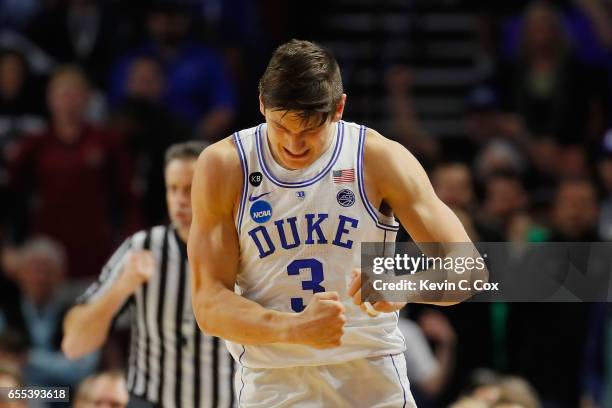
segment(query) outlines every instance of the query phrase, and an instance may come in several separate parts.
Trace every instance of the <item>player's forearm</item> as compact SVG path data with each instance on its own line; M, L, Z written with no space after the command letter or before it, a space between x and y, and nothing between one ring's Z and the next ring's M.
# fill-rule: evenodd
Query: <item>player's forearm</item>
M111 290L92 303L75 306L71 309L64 320L64 336L62 342L62 350L69 359L77 359L96 350L102 346L106 340L110 326L115 315L130 295L130 293L116 286Z
M256 303L240 296L223 287L214 294L198 292L193 297L193 305L195 316L201 330L210 335L217 336L236 343L252 345L278 343L295 343L293 327L296 315L292 313L284 313L267 309Z

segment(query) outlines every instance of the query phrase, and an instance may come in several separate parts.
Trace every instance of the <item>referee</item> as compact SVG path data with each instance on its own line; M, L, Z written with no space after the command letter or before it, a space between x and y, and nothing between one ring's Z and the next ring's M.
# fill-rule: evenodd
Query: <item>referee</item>
M70 310L64 322L64 335L62 349L69 358L76 359L101 347L105 342L114 318L126 307L130 312L131 331L127 382L130 393L130 407L175 407L192 408L209 407L213 408L234 406L233 382L234 368L233 361L225 346L218 338L203 334L196 324L191 304L191 286L186 246L191 220L191 185L196 159L205 146L197 141L172 145L165 154L165 179L168 210L172 223L168 226L156 226L149 230L136 233L125 241L111 257L103 269L100 276L77 301L77 305Z

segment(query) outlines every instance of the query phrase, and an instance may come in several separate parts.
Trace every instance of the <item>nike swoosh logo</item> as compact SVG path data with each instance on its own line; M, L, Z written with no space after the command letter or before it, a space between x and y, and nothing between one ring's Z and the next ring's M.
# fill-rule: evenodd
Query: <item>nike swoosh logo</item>
M272 193L271 192L267 192L256 196L251 195L249 198L249 201L252 202L253 202L268 194Z

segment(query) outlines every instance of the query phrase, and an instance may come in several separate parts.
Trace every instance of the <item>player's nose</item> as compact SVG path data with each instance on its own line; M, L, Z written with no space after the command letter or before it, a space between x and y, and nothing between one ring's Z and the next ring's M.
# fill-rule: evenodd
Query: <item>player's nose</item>
M299 136L295 135L290 135L288 138L286 147L291 153L298 154L302 153L304 149L304 143L303 139Z

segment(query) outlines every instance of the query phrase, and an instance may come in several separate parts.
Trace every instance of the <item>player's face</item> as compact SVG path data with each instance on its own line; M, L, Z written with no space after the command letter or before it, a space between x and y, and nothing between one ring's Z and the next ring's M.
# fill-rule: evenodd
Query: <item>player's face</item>
M171 221L176 228L185 230L189 228L191 224L192 215L191 206L191 187L196 161L193 159L174 159L168 163L165 169L165 174L166 196L169 216Z
M268 142L272 153L276 161L282 166L291 170L304 168L310 165L326 151L333 139L334 123L340 120L344 107L345 97L344 95L336 113L321 125L319 116L306 121L297 114L289 111L278 111L271 109L266 109L260 101L260 111L266 117Z

